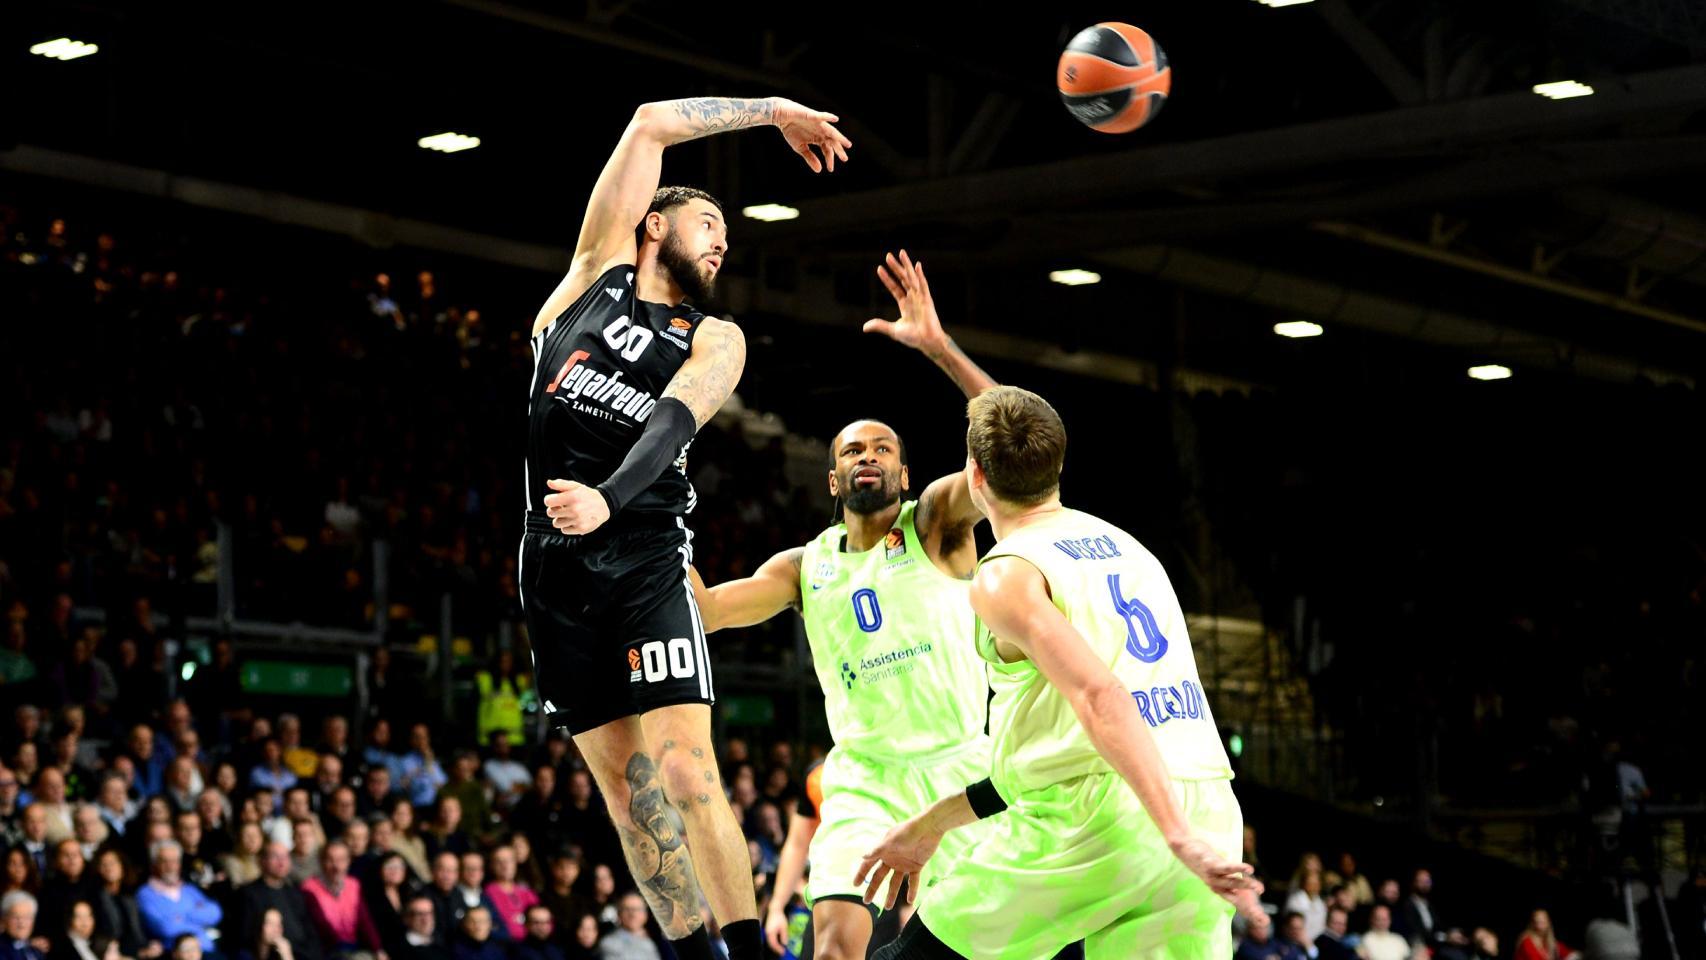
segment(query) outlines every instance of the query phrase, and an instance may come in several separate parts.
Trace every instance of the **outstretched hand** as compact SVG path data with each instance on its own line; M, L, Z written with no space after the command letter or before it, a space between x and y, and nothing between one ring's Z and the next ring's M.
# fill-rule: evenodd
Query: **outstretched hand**
M921 262L914 262L903 248L897 257L892 252L886 255L885 262L877 267L878 277L894 298L900 311L900 319L893 321L874 318L864 323L863 332L881 334L932 356L946 345L947 337L942 327Z
M837 115L808 108L794 101L783 98L774 98L773 122L780 130L791 149L802 158L813 172L822 172L827 164L828 171L833 172L838 158L844 163L848 160L847 151L853 143L833 125L840 120Z

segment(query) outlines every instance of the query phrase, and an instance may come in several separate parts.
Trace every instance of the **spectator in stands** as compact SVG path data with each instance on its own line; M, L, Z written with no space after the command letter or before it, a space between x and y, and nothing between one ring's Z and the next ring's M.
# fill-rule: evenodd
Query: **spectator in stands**
M21 822L21 842L11 849L21 852L28 861L33 874L38 875L45 872L49 857L48 818L47 812L41 805L32 803L24 811ZM8 875L12 871L8 865Z
M1337 870L1327 872L1324 879L1328 889L1338 886L1348 887L1353 897L1353 909L1374 903L1374 892L1368 879L1360 873L1356 859L1350 851L1345 851L1340 854Z
M164 790L166 798L177 812L195 811L202 785L197 782L199 778L196 772L194 759L189 756L176 756L167 764L164 780Z
M123 956L143 960L152 960L164 954L164 946L159 940L151 938L144 927L135 899L126 892L130 882L130 867L117 849L109 848L99 852L96 863L99 885L93 899L98 932L115 940Z
M434 817L420 835L429 856L435 857L443 851L461 855L471 849L470 838L461 828L463 818L461 802L455 794L444 793L438 798L434 806Z
M492 786L494 794L493 805L496 810L508 813L533 785L533 779L526 767L512 757L511 736L507 730L493 731L490 741L491 754L481 767L483 779Z
M1486 927L1476 927L1471 936L1472 948L1468 955L1468 960L1501 960L1497 936Z
M444 945L437 935L436 919L439 912L432 896L420 895L409 901L405 912L406 928L405 940L406 949L399 960L452 960L451 950Z
M471 851L462 855L459 860L459 870L457 891L466 909L471 910L478 906L486 909L489 917L496 918L498 914L495 905L484 890L485 872L485 859L480 853ZM501 941L508 941L510 937L507 926L495 923L495 918L490 935Z
M345 839L345 834L352 824L357 823L357 804L355 791L347 786L340 786L333 791L321 815L322 825L329 839Z
M1412 950L1408 940L1392 931L1392 909L1382 903L1376 903L1370 915L1370 928L1362 937L1356 952L1365 960L1409 960Z
M432 748L430 732L425 724L416 724L411 730L411 751L402 758L399 787L418 808L432 804L440 788L449 781Z
M16 773L10 769L0 767L0 839L8 845L16 844L21 837L21 819L23 807L20 803L22 785Z
M348 718L340 714L330 714L323 720L321 741L317 748L318 753L323 757L327 755L335 757L339 760L341 769L351 768L352 763L359 767L360 758L356 756L354 748L350 741Z
M494 921L506 928L509 939L519 941L527 935L527 911L540 902L537 893L516 879L517 866L515 850L511 845L495 847L491 855L492 879L484 886L484 892L495 908Z
M1243 829L1243 835L1242 852L1243 862L1252 866L1254 878L1265 881L1268 875L1259 857L1257 846L1257 832L1254 826L1246 824Z
M1265 912L1251 919L1235 953L1235 960L1298 960L1295 947L1275 940L1272 935L1272 922Z
M537 893L545 888L545 876L538 857L534 856L532 842L524 833L512 832L508 839L509 846L515 851L516 861L516 880Z
M1388 907L1392 932L1409 940L1408 929L1405 925L1404 918L1405 909L1398 881L1390 878L1381 882L1376 891L1376 905Z
M87 710L100 717L108 713L118 694L117 683L111 667L95 654L103 633L99 627L87 626L72 646L69 658L54 669L53 678L60 702Z
M437 794L440 800L453 797L459 801L459 830L472 842L481 843L486 840L493 824L491 805L487 798L485 785L478 780L479 761L477 754L470 750L458 750L452 761L449 779Z
M560 821L564 838L581 847L589 861L597 863L620 863L623 855L618 837L603 804L595 798L591 774L586 769L575 769L567 776L568 792L567 803L562 806Z
M205 954L201 947L200 935L189 933L183 933L176 938L171 953L172 960L203 960Z
M398 797L392 804L389 811L389 818L392 825L392 835L389 848L402 856L417 880L427 880L433 876L434 870L423 840L415 831L414 806L407 797Z
M39 892L42 872L29 852L21 847L14 847L6 853L4 876L0 878L0 894L7 893L17 890L29 893L33 896Z
M470 909L464 917L460 934L453 947L453 957L457 960L506 960L506 951L494 936L495 925L489 909L483 906L477 906Z
M1312 940L1307 937L1306 926L1306 919L1301 913L1289 912L1283 915L1279 939L1285 945L1294 948L1296 958L1314 959L1316 951Z
M350 851L340 840L327 843L321 854L321 875L305 881L302 889L321 939L321 945L326 956L340 960L359 950L384 951L383 944L362 894L360 882L349 875Z
M182 846L182 875L185 881L206 890L224 878L218 868L215 857L208 854L204 847L204 839L200 816L191 810L176 814L173 823L173 838Z
M441 946L449 947L448 941L459 928L470 906L458 888L461 866L457 854L446 851L432 858L431 883L427 893L431 896L436 913L434 925Z
M292 713L283 713L277 719L277 737L281 747L283 764L299 778L308 778L313 776L319 764L319 755L302 744L301 718Z
M3 918L5 938L0 940L0 960L46 960L46 954L50 946L44 938L30 936L36 922L38 906L34 897L25 891L14 890L6 893L0 900L0 914Z
M593 871L591 906L600 923L601 929L606 930L614 929L619 920L615 878L610 863L600 862L595 864Z
M281 913L275 909L267 909L260 920L259 933L252 950L238 953L238 960L294 960L294 950L289 940L284 934L284 923Z
M51 844L73 836L72 805L68 802L64 776L57 768L49 766L41 769L36 778L33 805L43 810L47 818L46 841Z
M167 840L156 844L152 851L152 877L136 894L138 908L145 928L152 938L164 942L175 942L180 935L191 934L195 936L203 952L212 952L212 942L206 932L218 925L223 917L222 909L200 889L182 881L180 874L183 852L178 842Z
M318 757L310 789L310 799L311 809L317 813L323 813L335 794L343 785L343 772L342 761L334 755L326 754Z
M240 829L235 849L221 858L221 867L233 887L241 888L258 880L261 875L261 859L266 840L259 824L246 822Z
M564 802L557 794L557 768L547 762L535 765L530 789L516 802L508 818L510 825L530 837L536 845L548 845L553 838L562 835Z
M1303 874L1297 887L1289 895L1284 906L1285 913L1297 913L1305 919L1304 943L1312 943L1326 929L1327 907L1322 894L1323 877L1321 872L1312 870Z
M525 912L525 936L516 940L511 955L511 960L565 960L564 953L555 941L555 924L552 912L543 905L534 905Z
M1514 954L1515 960L1568 960L1580 957L1579 953L1558 940L1548 911L1542 909L1533 911L1528 924L1519 939Z
M656 945L647 933L648 909L643 898L637 893L631 892L621 897L618 904L619 927L604 936L599 945L599 954L602 960L662 960Z
M101 955L95 951L93 939L96 935L94 911L87 899L80 899L67 905L63 914L64 921L62 926L52 928L54 942L47 960L101 960ZM44 918L55 915L44 911Z
M373 763L365 768L361 790L357 797L357 812L365 818L375 813L388 813L396 799L400 796L392 788L392 773L389 767L381 763Z
M264 742L261 763L250 771L248 782L251 787L277 792L283 792L296 786L298 778L296 773L287 767L284 762L283 748L277 739L268 737Z
M125 787L125 777L110 771L101 781L101 808L101 819L109 830L113 830L113 836L123 837L131 819L136 816L136 805L130 799L130 792Z
M1312 955L1322 960L1355 960L1357 954L1349 932L1349 915L1343 908L1335 906L1328 909L1325 931L1314 940L1315 953Z
M241 943L259 942L261 922L269 910L277 911L282 919L284 935L290 942L295 960L318 960L321 955L318 936L305 898L300 889L290 878L292 864L290 850L285 844L269 843L262 854L260 879L238 890L239 912L242 918Z
M80 845L75 839L67 839L54 846L53 869L43 883L38 897L40 916L51 929L62 924L73 903L86 900L93 894L93 877L87 869Z
M580 849L576 847L569 847L560 851L551 861L549 885L541 893L541 903L549 909L555 918L572 918L592 912L591 905L580 893L578 886L584 866ZM573 936L574 926L565 919L558 932L565 936Z
M518 668L513 650L506 648L499 651L495 668L476 672L476 682L479 698L477 728L478 742L489 743L493 734L501 730L517 742L524 738L524 697L531 687L531 678Z
M85 860L92 862L97 852L107 841L111 834L100 814L99 808L86 802L78 805L74 813L74 838L79 844Z
M363 884L363 890L369 913L386 951L394 958L401 957L406 949L406 911L410 902L418 891L418 886L410 877L407 865L400 855L393 852L381 857L374 884Z
M320 853L325 845L325 839L316 822L303 818L292 825L292 862L291 877L294 883L300 884L319 874L320 864Z
M598 960L599 955L597 947L601 932L597 917L590 913L574 915L572 939L568 940L564 948L565 960Z
M377 881L377 874L381 853L372 849L370 828L365 821L357 819L350 822L341 839L349 849L351 858L350 875L361 882L364 890Z

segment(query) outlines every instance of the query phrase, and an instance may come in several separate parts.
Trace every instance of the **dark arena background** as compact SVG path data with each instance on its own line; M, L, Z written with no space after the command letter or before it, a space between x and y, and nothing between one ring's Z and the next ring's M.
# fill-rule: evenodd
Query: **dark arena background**
M964 7L515 0L154 5L96 1L10 3L0 25L0 554L0 838L5 843L3 960L236 957L318 960L352 953L325 918L321 846L345 837L389 960L521 960L645 956L625 927L673 955L656 921L621 910L635 881L578 749L547 728L517 589L531 320L567 268L592 184L637 106L681 97L786 97L836 114L854 148L833 173L814 174L768 129L669 148L662 181L709 189L729 213L729 259L708 312L740 324L749 346L744 377L689 450L694 562L710 584L740 577L838 520L826 483L828 441L849 419L882 418L905 438L915 489L965 464L965 399L923 356L860 328L896 310L874 267L900 247L928 264L942 324L991 375L1049 397L1071 434L1062 486L1067 501L1129 530L1162 560L1188 616L1197 664L1230 758L1269 923L1235 922L1238 957L1318 958L1328 903L1345 904L1352 945L1384 914L1415 958L1706 957L1706 695L1706 399L1706 12L1693 0L1191 2ZM748 838L762 922L787 825L830 734L801 619L792 614L709 637L722 785ZM1164 46L1175 76L1166 108L1140 131L1110 136L1077 123L1052 84L1057 57L1078 30L1107 18L1138 24ZM466 853L451 883L497 904L501 929L533 898L551 909L549 931L442 929L423 947L403 934L410 891L460 898L429 875L438 851ZM159 896L158 841L176 837L197 909ZM456 153L419 145L446 132L479 140Z

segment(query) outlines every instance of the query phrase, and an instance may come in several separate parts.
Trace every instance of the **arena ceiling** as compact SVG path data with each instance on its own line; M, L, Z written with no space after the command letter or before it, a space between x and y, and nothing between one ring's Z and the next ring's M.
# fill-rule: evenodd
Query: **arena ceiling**
M1022 344L1170 360L1257 382L1278 376L1273 322L1296 317L1355 332L1356 351L1425 348L1459 359L1491 353L1514 363L1611 379L1696 379L1706 350L1706 16L1686 0L1519 0L1499 3L1327 0L1276 9L1250 0L1136 4L1123 15L1157 37L1175 68L1174 97L1150 127L1116 138L1084 130L1062 110L1052 86L1054 60L1068 36L1107 12L1105 4L1029 4L997 15L989 5L844 6L528 0L415 0L408 2L217 5L49 2L19 10L4 29L11 93L0 146L26 145L358 207L536 244L565 245L604 157L636 103L683 96L783 94L842 115L855 161L832 176L812 176L767 132L711 139L670 152L665 180L706 184L733 206L780 201L803 211L793 222L736 224L731 274L749 284L737 305L750 311L817 315L878 305L865 273L876 250L904 244L936 264L945 308ZM63 34L101 44L101 54L66 64L28 55L29 44ZM481 148L449 156L418 149L417 138L447 129L481 136ZM1533 94L1533 84L1565 78L1592 84L1594 96L1554 101ZM1064 289L1046 280L1062 266L1103 272L1096 287Z

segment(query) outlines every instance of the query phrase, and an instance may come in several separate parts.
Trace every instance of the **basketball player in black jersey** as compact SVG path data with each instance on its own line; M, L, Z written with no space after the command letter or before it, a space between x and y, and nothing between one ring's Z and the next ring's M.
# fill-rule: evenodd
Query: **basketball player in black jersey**
M685 474L686 447L731 393L744 368L745 340L734 324L706 316L688 302L708 300L727 249L727 220L718 202L700 190L658 187L664 148L708 135L763 125L775 126L814 172L831 169L852 144L832 125L838 118L783 99L745 100L709 98L645 104L638 109L593 189L569 272L535 317L526 473L527 514L518 573L541 697L554 725L569 727L603 794L634 878L683 960L712 957L700 914L701 892L721 924L733 960L760 956L762 948L746 843L721 788L710 737L711 674L706 644L688 580L692 540L683 519L695 500ZM678 806L691 847L677 830L667 804Z

